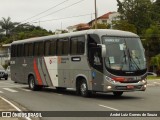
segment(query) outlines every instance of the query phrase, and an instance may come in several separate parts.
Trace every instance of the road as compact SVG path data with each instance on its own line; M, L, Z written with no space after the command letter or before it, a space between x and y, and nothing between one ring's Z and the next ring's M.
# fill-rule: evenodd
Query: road
M118 98L116 98L111 94L99 94L95 95L90 98L84 98L80 96L77 96L75 92L73 90L69 90L61 92L57 92L57 91L51 88L46 88L41 91L32 91L28 89L28 85L23 85L15 83L9 79L10 80L0 80L0 96L2 96L6 98L15 103L23 109L25 109L33 111L160 111L160 81L155 81L150 83L145 92L132 92L124 93L122 97ZM56 117L51 118L47 117L49 118L40 118L43 120L76 120L109 120L129 120L136 119L133 117L128 118L100 117L88 117L90 118L84 117L80 117L76 118L72 117L66 117L68 118L60 117L56 118ZM159 120L160 118L153 117L147 118L142 117L140 118L135 118L138 120Z

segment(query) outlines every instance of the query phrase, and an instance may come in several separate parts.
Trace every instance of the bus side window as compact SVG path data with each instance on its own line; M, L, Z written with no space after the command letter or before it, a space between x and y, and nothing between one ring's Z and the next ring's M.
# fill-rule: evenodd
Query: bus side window
M28 49L29 51L28 46L28 44L24 44L24 56L28 56L28 51L29 53Z
M37 56L43 56L44 54L44 43L42 42L35 42L34 45L34 55Z
M17 45L12 45L11 48L11 57L16 57L17 55L16 56L17 52Z
M83 36L78 36L80 37L75 37L71 38L71 55L80 55L84 54L85 48L85 37Z
M58 47L57 51L57 55L68 55L69 53L69 40L66 38L62 38L64 39L59 39L57 42L57 47Z
M38 56L38 49L39 43L37 42L35 43L34 44L34 56Z
M44 42L39 42L38 50L38 54L39 56L43 56L44 54Z
M53 55L51 56L56 55L56 40L51 40L50 44L49 55Z
M46 41L45 44L45 51L44 55L47 56L51 55L49 54L50 52L50 45L51 41L49 40L50 41Z
M33 43L30 43L28 44L29 50L28 56L33 56Z

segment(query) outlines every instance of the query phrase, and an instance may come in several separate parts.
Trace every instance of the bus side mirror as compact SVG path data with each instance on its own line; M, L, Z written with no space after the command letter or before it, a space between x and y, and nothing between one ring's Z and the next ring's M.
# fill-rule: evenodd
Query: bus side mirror
M103 44L98 44L96 45L101 47L101 54L103 58L106 57L106 46Z

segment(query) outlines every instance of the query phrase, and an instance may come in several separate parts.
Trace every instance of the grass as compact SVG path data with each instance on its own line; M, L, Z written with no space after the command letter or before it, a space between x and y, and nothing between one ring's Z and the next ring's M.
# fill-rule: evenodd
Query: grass
M151 80L160 79L160 76L147 76L147 80Z

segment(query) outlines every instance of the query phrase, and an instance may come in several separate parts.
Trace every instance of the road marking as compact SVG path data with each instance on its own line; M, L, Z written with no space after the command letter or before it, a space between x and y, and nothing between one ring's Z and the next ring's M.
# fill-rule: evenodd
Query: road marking
M2 88L5 90L12 92L18 92L18 91L8 88Z
M0 96L1 100L2 99L13 107L18 111L23 113L21 109L16 106L12 103L6 99ZM33 120L29 118L30 117L26 117L25 116L26 120Z
M0 83L11 85L14 86L26 86L26 85L15 83L17 84L13 83L1 82Z
M3 93L1 90L0 93Z
M33 91L31 90L22 88L18 88L18 89L28 92Z
M116 111L120 111L118 109L107 106L99 104L100 107L102 107L110 109Z

